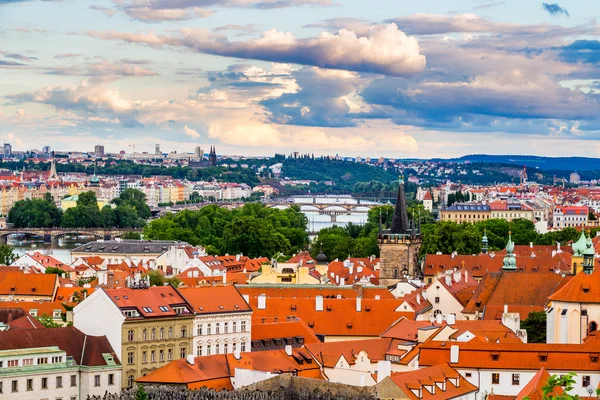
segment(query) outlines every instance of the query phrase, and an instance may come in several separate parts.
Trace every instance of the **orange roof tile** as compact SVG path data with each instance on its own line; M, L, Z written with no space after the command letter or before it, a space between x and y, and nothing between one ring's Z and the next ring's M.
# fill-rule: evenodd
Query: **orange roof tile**
M281 322L270 322L262 323L260 319L256 318L252 320L251 340L261 340L296 337L301 336L305 344L310 343L316 343L320 341L311 328L303 321L298 319Z
M582 271L572 278L570 281L550 295L548 299L551 301L558 301L584 303L600 303L600 270L596 269L589 275Z
M10 296L8 295L33 296L48 296L53 298L57 288L58 288L58 276L54 274L24 274L16 272L5 272L0 274L0 295Z
M194 288L183 288L178 291L181 295L193 308L194 312L198 314L205 313L248 312L252 311L247 303L235 286L227 285L221 286L206 286Z
M336 365L341 356L351 365L355 364L356 359L361 351L366 352L371 363L385 360L386 353L391 349L392 339L386 338L378 338L376 339L368 339L333 342L306 344L306 348L319 362L322 366L331 368Z
M251 297L255 297L261 294L265 294L269 297L274 298L304 298L313 299L320 294L326 298L335 298L337 297L354 299L360 295L364 299L374 299L378 297L381 299L395 299L394 295L385 287L379 287L359 286L355 287L349 286L343 286L321 285L317 286L309 285L255 285L238 285L238 288L242 294L246 294Z
M173 310L172 306L188 306L186 302L180 294L171 286L154 286L144 289L120 288L116 289L103 289L107 295L115 305L121 309L136 309L142 317L146 318L172 316L179 315Z

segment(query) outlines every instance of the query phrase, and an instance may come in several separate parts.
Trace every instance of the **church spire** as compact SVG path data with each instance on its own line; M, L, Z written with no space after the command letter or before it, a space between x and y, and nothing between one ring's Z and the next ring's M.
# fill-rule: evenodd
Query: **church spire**
M395 207L391 230L391 233L396 234L406 234L409 228L405 195L404 188L404 176L400 174L399 181L399 186L397 200Z
M504 257L502 271L517 271L516 258L513 252L514 250L514 244L511 237L511 233L509 230L509 235L508 242L506 246L506 256Z

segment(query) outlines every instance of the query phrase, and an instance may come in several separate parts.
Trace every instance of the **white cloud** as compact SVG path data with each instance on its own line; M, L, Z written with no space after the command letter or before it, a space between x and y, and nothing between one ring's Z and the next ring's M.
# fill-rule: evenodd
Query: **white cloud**
M201 136L197 131L193 129L188 127L186 124L184 128L184 133L188 136L192 138L198 138Z

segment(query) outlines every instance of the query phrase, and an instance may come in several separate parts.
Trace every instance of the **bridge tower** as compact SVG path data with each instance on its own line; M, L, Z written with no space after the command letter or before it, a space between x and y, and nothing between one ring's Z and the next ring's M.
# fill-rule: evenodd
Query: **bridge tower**
M421 244L420 225L420 220L418 224L418 230L415 229L414 214L409 226L404 187L404 178L401 174L399 181L399 187L397 201L395 206L391 229L386 231L380 230L379 237L380 259L380 284L388 287L393 286L405 277L416 277L421 275L418 257Z

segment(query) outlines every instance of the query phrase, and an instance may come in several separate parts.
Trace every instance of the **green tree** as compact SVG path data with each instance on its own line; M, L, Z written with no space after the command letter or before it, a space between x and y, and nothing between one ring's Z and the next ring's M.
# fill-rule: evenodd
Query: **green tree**
M97 207L97 201L96 194L92 191L86 191L88 192L83 192L78 195L77 206L84 206Z
M542 400L578 400L582 397L571 393L574 389L576 384L576 374L572 372L562 376L554 375L551 376L542 388ZM595 392L596 396L600 397L600 389L596 388L592 391ZM528 396L523 399L526 400L530 400ZM558 391L562 391L562 393L557 393ZM556 390L561 389L563 390Z
M60 324L56 322L55 322L53 318L45 314L37 317L36 318L44 327L49 328L59 328L64 326Z
M0 265L10 265L19 257L14 253L13 248L5 244L1 244L0 247Z
M148 400L149 398L149 397L144 388L143 385L138 385L135 397L135 400Z
M16 202L8 213L8 222L14 224L15 227L20 228L44 228L60 226L62 214L61 210L56 207L53 202L49 202L41 199L27 199Z
M530 312L525 320L521 321L521 329L525 329L527 332L527 339L528 343L546 343L546 312L541 311L539 312Z
M138 214L139 218L144 219L150 218L151 214L150 208L147 204L146 199L146 195L142 191L135 189L128 188L120 194L119 198L112 200L117 206L117 208L121 206L129 206Z
M45 274L56 274L62 277L65 277L67 274L67 272L57 267L49 267L45 269Z
M141 234L138 232L133 231L129 231L122 235L123 240L124 239L137 240L141 240Z

